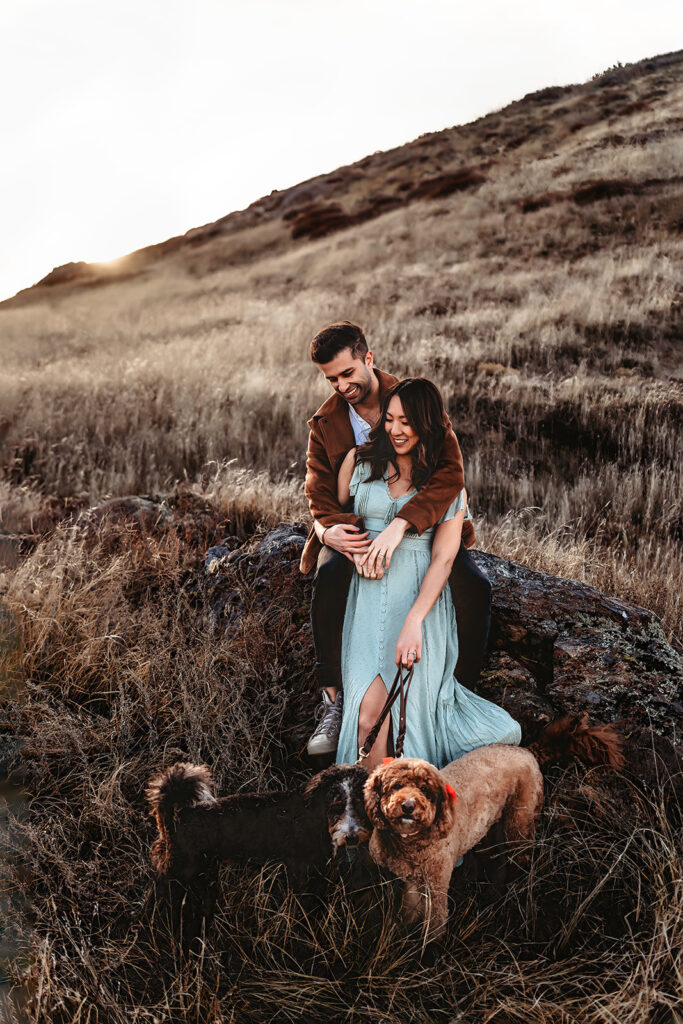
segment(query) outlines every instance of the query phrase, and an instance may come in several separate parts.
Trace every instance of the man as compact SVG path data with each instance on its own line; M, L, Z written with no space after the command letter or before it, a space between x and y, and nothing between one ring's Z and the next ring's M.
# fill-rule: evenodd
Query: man
M435 524L464 485L463 463L457 439L451 429L447 434L435 473L383 532L371 542L360 518L340 507L337 497L337 473L349 449L365 442L380 416L383 397L397 379L377 369L361 328L345 320L326 327L312 339L309 354L335 392L310 419L305 490L313 518L324 527L323 546L312 529L302 554L300 570L307 575L316 565L311 611L317 679L322 691L322 702L315 714L319 722L306 748L311 755L326 755L335 753L341 722L342 699L341 658L342 632L348 590L357 562L366 574L380 576L407 529L412 528L420 534ZM490 619L491 586L467 550L475 541L473 525L467 519L463 525L463 540L449 580L456 610L460 653L455 677L470 689L479 676L485 653Z

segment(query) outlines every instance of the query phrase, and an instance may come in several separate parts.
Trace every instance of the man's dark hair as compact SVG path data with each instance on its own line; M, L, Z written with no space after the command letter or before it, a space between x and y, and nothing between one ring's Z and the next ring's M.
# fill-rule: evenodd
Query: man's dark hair
M310 345L310 356L313 363L324 364L330 361L344 349L349 348L353 358L364 358L369 349L363 331L359 326L347 321L342 321L327 326L315 335Z

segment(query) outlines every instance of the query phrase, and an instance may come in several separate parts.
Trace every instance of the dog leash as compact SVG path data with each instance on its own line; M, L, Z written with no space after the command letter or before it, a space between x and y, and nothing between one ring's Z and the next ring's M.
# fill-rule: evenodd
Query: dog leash
M355 764L360 764L369 755L378 735L382 725L396 700L400 696L399 709L399 725L397 739L395 745L395 755L398 759L403 756L403 748L407 724L407 701L408 693L414 674L414 664L409 668L404 679L403 674L403 666L400 664L384 705L375 724L366 738L359 750L359 756Z

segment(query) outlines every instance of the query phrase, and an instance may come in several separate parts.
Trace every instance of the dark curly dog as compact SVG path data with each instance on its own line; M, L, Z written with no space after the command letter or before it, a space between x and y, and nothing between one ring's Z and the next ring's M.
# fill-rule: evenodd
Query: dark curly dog
M146 789L146 798L160 833L150 850L152 864L160 875L186 883L218 860L254 861L258 863L274 860L285 864L291 882L296 885L311 868L322 868L343 847L351 848L368 841L372 828L364 809L363 786L368 774L362 767L353 765L334 765L319 773L299 790L261 794L249 793L215 798L211 773L208 766L178 763L150 779Z

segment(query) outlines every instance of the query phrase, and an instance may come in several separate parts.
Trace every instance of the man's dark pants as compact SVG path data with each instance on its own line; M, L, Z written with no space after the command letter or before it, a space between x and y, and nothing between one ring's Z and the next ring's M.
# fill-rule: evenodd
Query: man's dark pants
M341 667L342 630L348 592L355 567L345 556L328 547L323 547L318 559L311 606L311 619L316 658L316 673L319 686L342 688ZM469 551L461 543L449 580L456 613L459 648L459 655L455 673L456 679L469 689L473 689L479 677L485 655L490 624L491 584L478 567Z

